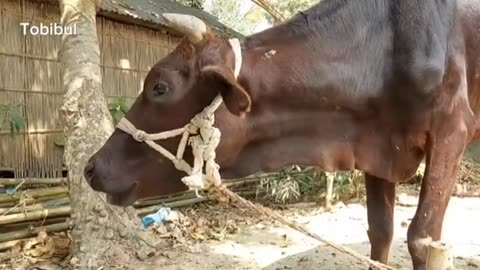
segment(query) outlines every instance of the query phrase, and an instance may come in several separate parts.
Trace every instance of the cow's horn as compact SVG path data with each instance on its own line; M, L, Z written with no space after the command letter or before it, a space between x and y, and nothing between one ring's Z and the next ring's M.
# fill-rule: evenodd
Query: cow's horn
M170 27L178 31L188 37L191 42L196 43L202 40L204 35L207 31L207 25L200 19L194 16L190 15L170 13L164 13L162 16Z

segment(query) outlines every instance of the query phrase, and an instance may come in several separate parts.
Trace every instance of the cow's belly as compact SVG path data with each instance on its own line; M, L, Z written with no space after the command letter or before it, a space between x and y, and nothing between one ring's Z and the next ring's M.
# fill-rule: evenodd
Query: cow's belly
M405 181L412 177L416 172L420 164L424 157L424 150L426 139L426 133L414 133L416 132L407 133L393 132L389 130L376 130L373 132L365 130L359 137L359 143L355 144L355 149L356 165L357 169L361 170L380 178L393 182Z
M424 145L425 139L422 135L417 134L403 135L386 129L372 128L370 123L354 120L346 116L341 123L332 121L332 125L324 125L321 133L308 136L286 136L275 139L256 142L246 147L239 155L234 163L229 166L222 167L221 172L224 178L233 178L242 177L259 172L267 172L277 170L288 165L296 165L315 166L322 170L331 172L358 169L392 182L406 180L414 175L423 157L422 145Z

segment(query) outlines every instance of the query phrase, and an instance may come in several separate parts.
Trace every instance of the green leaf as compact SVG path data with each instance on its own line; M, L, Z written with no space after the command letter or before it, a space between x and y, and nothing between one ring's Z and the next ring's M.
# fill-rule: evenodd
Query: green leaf
M129 111L129 107L127 104L127 99L124 97L117 97L115 100L108 104L108 107L114 121L116 123Z
M110 111L115 111L117 107L118 106L114 103L110 103L109 102L108 107Z
M129 106L125 103L121 105L120 109L125 115L129 110L130 109Z
M13 122L10 122L10 134L12 137L15 133L15 128Z
M12 118L12 120L14 123L15 127L18 133L21 129L24 129L26 125L26 121L25 120L22 116L18 115L15 114Z
M114 122L117 123L121 120L119 119L122 119L124 115L123 112L119 111L116 111L113 115Z
M20 133L20 130L24 129L26 125L25 123L25 119L21 116L22 107L25 105L22 104L0 104L0 129L6 125L9 125L10 133L12 136L16 133Z
M117 100L117 104L122 105L122 104L126 104L126 98L124 97L118 97Z

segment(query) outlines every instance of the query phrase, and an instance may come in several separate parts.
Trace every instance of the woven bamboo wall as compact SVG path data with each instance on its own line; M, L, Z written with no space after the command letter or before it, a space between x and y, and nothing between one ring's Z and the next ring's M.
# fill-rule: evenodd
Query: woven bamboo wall
M42 4L25 0L0 0L0 104L23 104L21 115L27 120L27 128L20 134L11 136L8 125L0 130L0 170L12 170L16 177L57 177L62 173L63 155L63 147L56 145L62 140L63 134L59 110L62 104L63 94L61 74L61 66L58 59L62 37L22 35L20 22L29 22L33 24L59 22L59 9L57 5ZM127 97L131 104L142 88L143 80L151 66L165 55L177 44L178 40L164 31L156 31L141 27L112 21L102 17L97 17L97 27L101 52L103 80L103 89L109 103L117 97Z

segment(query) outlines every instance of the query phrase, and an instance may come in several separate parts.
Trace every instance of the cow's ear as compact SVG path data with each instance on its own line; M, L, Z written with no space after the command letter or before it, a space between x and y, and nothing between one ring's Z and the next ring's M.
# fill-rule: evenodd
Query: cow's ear
M251 99L249 95L241 85L237 82L235 78L232 70L224 66L207 66L201 69L202 75L214 80L220 84L220 88L219 90L223 98L225 104L229 110L229 111L238 116L242 116L250 111L251 105Z

